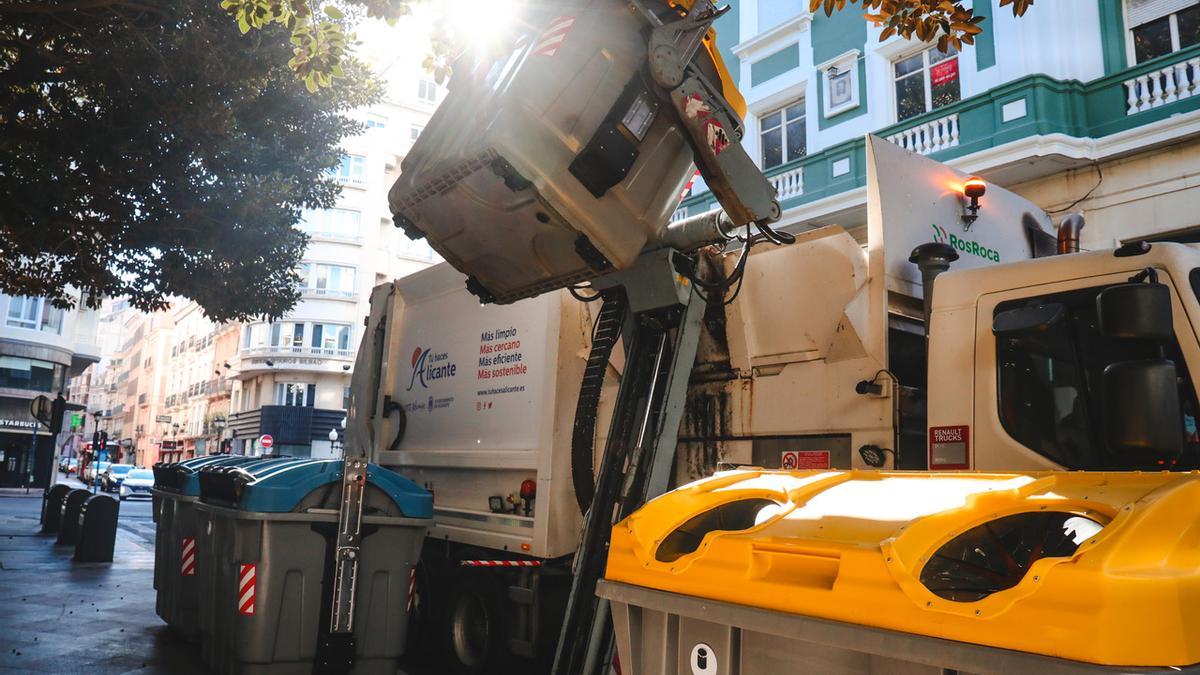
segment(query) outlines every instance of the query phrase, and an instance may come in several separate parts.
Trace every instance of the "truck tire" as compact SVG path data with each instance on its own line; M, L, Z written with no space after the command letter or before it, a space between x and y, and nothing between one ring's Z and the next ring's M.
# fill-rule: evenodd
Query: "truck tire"
M496 578L485 570L467 570L457 575L456 583L450 595L444 626L445 661L457 675L476 675L507 672L509 663L502 589Z

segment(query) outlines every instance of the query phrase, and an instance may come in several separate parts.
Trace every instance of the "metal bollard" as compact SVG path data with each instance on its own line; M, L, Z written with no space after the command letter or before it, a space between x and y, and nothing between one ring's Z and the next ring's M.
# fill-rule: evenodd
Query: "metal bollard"
M80 510L85 500L91 496L90 490L76 489L68 493L64 500L60 515L60 522L59 533L56 543L64 545L73 545L77 542Z
M41 516L42 533L58 532L61 521L63 501L71 490L70 486L61 483L52 486L44 492Z
M74 560L81 562L112 562L113 558L119 511L119 501L108 495L93 495L84 502L79 517L79 532L75 551Z

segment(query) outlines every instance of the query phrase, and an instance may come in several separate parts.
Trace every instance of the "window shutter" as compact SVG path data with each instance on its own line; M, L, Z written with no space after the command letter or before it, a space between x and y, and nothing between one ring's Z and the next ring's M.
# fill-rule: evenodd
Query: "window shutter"
M1196 4L1198 0L1126 0L1128 24L1127 28L1131 29Z

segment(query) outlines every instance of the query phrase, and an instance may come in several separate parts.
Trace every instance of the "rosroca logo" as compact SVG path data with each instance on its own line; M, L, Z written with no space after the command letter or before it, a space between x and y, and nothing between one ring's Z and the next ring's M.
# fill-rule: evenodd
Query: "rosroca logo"
M456 364L449 362L448 354L444 352L433 352L431 348L425 348L417 347L412 354L411 358L413 371L406 391L410 391L419 383L422 388L427 388L431 382L441 379L455 376L457 371Z
M949 233L943 228L935 224L931 224L934 230L934 241L938 243L947 243L956 250L994 262L1000 262L1000 252L982 245L975 241L959 237L953 233Z

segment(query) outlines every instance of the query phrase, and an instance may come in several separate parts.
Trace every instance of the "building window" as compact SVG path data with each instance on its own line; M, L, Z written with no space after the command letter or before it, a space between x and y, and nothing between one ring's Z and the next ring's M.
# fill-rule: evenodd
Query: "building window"
M361 212L357 210L340 208L319 210L305 210L300 223L302 231L314 236L333 238L356 240L361 237Z
M802 157L806 154L805 103L804 98L760 117L760 140L762 167L765 170Z
M1139 63L1175 52L1190 46L1200 43L1200 4L1195 0L1126 0L1127 23L1129 27L1132 53L1134 62Z
M437 101L438 88L434 80L422 79L418 83L418 99L423 102L431 104L435 104Z
M423 127L418 125L410 125L410 140L414 142L418 139L420 135L423 130Z
M250 349L261 348L267 346L267 340L269 335L268 324L262 323L248 324L244 329L243 338L243 349Z
M11 356L0 356L0 388L7 388L46 392L61 391L65 385L65 376L66 368L61 365L43 361Z
M351 326L342 324L314 323L312 327L312 334L311 345L314 349L325 350L331 353L335 350L348 351L350 348Z
M344 184L351 183L359 184L365 182L365 157L360 155L343 155L339 165L331 170L331 175L339 182Z
M298 270L301 290L307 293L326 296L349 297L357 297L356 282L356 270L352 267L336 265L315 263L304 263Z
M303 351L305 331L305 324L297 322L279 322L270 325L270 345L284 350Z
M946 53L931 49L895 62L894 67L896 110L897 121L902 121L957 102L961 97L958 52L951 46Z
M315 403L315 385L303 383L276 383L276 405L288 406L313 407Z
M387 118L383 116L375 114L368 114L365 124L367 129L374 129L376 128L381 129L386 128Z
M342 409L347 411L350 409L351 391L351 387L347 385L343 389L343 404Z
M61 335L65 311L52 305L50 299L31 297L10 297L7 318L7 326L34 330Z

